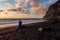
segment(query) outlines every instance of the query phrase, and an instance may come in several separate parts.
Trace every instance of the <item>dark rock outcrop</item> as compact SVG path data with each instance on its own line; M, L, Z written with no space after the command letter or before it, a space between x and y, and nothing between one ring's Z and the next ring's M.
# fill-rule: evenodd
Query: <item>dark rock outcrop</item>
M45 14L44 19L47 19L49 20L52 19L50 20L55 19L59 20L60 18L60 1L58 0L58 1L51 5L46 13L46 16Z
M48 25L47 23L47 25L56 29L59 29L58 31L55 32L56 38L55 36L56 40L60 40L60 32L57 32L60 31L60 4L60 0L58 0L58 1L51 5L46 13L46 16L45 14L44 19L49 20L50 23L50 20L52 25Z

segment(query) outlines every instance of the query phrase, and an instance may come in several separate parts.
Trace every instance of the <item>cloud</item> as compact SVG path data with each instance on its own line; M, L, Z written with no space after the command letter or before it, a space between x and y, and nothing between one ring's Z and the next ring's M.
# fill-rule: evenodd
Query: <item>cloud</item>
M24 0L25 3L28 3L29 0Z
M9 1L7 0L0 0L0 2Z
M0 10L5 10L5 9L4 5L0 4Z
M47 9L48 11L49 6L56 2L58 0L49 0L48 2L41 5L41 10L40 8L41 12L46 13Z
M56 2L55 0L55 2L51 0L50 0L46 3L42 4L39 4L39 0L34 1L36 0L32 0L31 3L32 6L31 9L35 14L41 14L46 13L47 9L48 11L49 6Z
M31 0L31 6L37 7L38 5L39 7L40 0Z
M17 9L23 8L21 7L24 5L27 7L31 6L29 7L31 7L31 11L32 11L37 14L46 13L47 10L50 5L54 3L53 0L49 0L47 3L41 4L40 5L40 0L15 0L16 4L15 2L16 6ZM12 9L13 7L14 6L8 3L5 3L6 8L8 9ZM24 2L24 4L21 3Z
M41 5L46 6L46 9L48 9L50 5L54 4L57 0L50 0L46 3L45 3Z
M27 8L29 5L29 0L24 0L24 3Z
M44 5L40 4L40 0L31 0L31 10L36 14L41 14L46 13L46 9L47 11L46 6L47 5Z
M26 7L31 6L31 10L35 13L37 14L46 13L47 10L50 5L54 3L53 0L49 0L47 3L41 4L40 5L40 0L14 0L17 2L16 7L17 8L22 8L22 5L24 4L19 4L19 3L24 2L25 7L26 5Z
M50 3L54 1L50 0L48 2Z
M18 3L22 2L22 0L15 0L15 2L19 2Z
M22 4L16 4L16 9L21 9L22 8Z
M50 0L46 3L48 3L52 4L56 2L58 0Z
M8 3L5 3L5 7L8 9L12 9L13 7L14 6Z
M41 5L37 7L32 7L31 10L36 14L41 14L46 13L46 6Z

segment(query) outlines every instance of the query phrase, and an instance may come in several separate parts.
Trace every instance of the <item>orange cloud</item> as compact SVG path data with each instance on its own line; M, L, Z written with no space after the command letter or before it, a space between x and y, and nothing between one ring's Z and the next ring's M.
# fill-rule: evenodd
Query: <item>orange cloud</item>
M39 4L40 0L31 0L31 6L35 6L33 7L38 6L39 6Z
M53 0L49 0L47 3L41 4L39 4L39 0L31 0L31 3L30 3L32 7L31 10L36 14L46 13L46 11L47 11L49 6L54 3L51 1Z
M22 0L16 0L14 1L20 3Z
M24 0L25 3L28 3L28 0Z
M32 7L31 10L36 14L40 14L40 8L38 7Z
M36 4L33 2L31 2L30 5L33 6Z
M40 0L24 0L24 2L25 6L29 6L29 5L33 7L34 5L34 7L39 6L39 2ZM30 3L28 2L30 1Z
M37 7L32 7L31 10L36 14L41 14L46 13L47 8L46 7L45 5L40 5Z
M13 7L14 6L8 3L5 3L6 8L8 9L12 9Z
M16 8L19 9L17 8L22 8L22 4L16 4Z

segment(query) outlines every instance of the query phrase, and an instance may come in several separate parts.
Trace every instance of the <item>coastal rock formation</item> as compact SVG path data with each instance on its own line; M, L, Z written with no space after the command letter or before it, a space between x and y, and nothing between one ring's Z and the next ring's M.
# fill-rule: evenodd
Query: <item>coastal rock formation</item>
M44 19L60 19L60 0L58 0L58 1L51 5L46 13L46 16L45 14Z
M55 37L56 35L57 40L60 40L59 36L60 38L60 32L57 32L60 31L60 6L60 0L58 0L58 1L51 5L46 13L46 16L45 14L44 19L49 20L50 23L50 20L52 25L45 24L47 25L54 28L55 30L58 29L59 29L58 31L55 32Z

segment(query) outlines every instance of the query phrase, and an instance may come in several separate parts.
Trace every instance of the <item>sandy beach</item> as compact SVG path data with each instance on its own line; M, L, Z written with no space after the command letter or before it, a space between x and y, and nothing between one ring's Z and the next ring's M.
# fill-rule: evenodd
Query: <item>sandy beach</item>
M5 24L6 26L5 26L6 28L3 29L0 29L0 38L1 40L8 40L9 39L9 40L18 40L19 39L19 40L40 40L40 39L44 39L45 36L46 36L46 40L49 34L51 34L50 36L52 35L52 36L54 36L53 34L54 34L54 32L53 33L52 32L39 31L39 28L43 27L42 28L48 28L50 24L50 27L52 27L53 28L53 24L52 25L50 21L39 22L38 21L33 23L30 22L30 23L25 24L22 26L22 30L18 30L17 26L18 27L17 24ZM56 32L56 38L58 38L59 34L58 32ZM54 24L55 25L59 27L59 23L57 22L58 24ZM3 28L2 26L0 26L1 27ZM9 25L7 26L7 25ZM46 35L44 36L44 35ZM36 20L35 20L36 21ZM29 21L28 22L29 22ZM57 27L56 27L57 28ZM43 38L42 37L43 37ZM50 38L50 37L49 37Z

